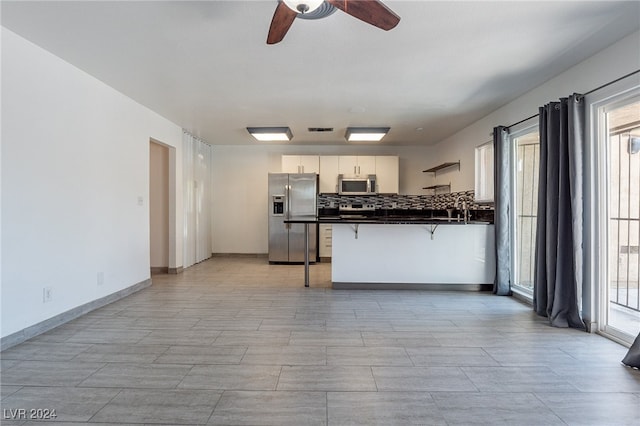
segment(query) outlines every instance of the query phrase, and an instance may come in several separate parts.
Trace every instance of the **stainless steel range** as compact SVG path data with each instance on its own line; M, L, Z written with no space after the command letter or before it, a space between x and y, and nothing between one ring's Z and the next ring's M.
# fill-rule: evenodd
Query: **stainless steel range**
M363 203L344 203L339 205L339 213L341 218L362 218L372 216L375 212L375 207L373 204Z

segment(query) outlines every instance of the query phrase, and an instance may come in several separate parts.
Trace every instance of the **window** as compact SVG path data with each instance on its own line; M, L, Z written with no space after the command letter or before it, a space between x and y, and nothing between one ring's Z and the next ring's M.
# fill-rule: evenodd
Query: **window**
M474 193L475 201L481 203L494 201L494 147L492 141L479 146L475 150L475 189Z
M513 172L515 184L513 190L512 229L514 229L512 247L513 270L514 274L513 290L519 291L527 295L532 296L535 265L535 246L537 219L537 209L539 166L539 135L537 126L530 126L520 131L514 132L510 135L515 168Z

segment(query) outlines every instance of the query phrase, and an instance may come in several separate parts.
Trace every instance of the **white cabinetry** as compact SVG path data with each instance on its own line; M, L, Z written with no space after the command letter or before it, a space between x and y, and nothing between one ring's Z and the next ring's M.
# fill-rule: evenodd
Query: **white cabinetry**
M315 155L283 155L281 158L281 167L283 173L314 173L318 174L320 171L319 160L319 156Z
M375 174L377 178L378 193L399 193L399 156L326 156L304 155L282 155L281 160L282 173L319 173L319 193L338 193L337 180L339 173L350 176Z
M330 258L332 255L332 225L320 224L319 227L319 254L320 258Z
M339 174L350 175L362 175L375 174L376 172L375 156L339 156Z
M339 172L339 156L320 156L320 163L319 190L320 193L337 193L337 179Z
M375 173L377 178L378 192L381 193L388 193L397 194L399 191L399 158L396 156L375 156Z

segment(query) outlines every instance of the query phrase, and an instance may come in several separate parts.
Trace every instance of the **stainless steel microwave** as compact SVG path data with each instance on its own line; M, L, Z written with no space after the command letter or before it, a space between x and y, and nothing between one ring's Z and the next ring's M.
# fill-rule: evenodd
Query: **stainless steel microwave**
M378 193L376 179L376 175L348 176L341 174L338 177L338 193L341 195L374 195Z

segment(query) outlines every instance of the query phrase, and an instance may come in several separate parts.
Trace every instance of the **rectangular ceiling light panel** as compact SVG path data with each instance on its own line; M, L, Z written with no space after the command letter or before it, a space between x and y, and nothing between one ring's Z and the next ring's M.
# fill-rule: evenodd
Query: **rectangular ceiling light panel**
M256 139L259 141L290 141L292 138L292 134L291 130L287 127L247 127L247 131Z
M388 132L391 129L388 127L348 127L345 136L348 142L368 141L372 141L376 142L381 140Z

